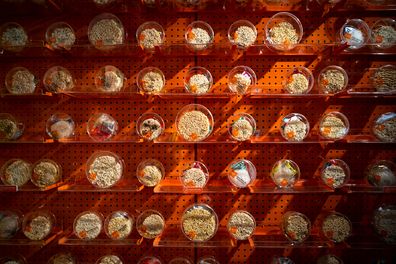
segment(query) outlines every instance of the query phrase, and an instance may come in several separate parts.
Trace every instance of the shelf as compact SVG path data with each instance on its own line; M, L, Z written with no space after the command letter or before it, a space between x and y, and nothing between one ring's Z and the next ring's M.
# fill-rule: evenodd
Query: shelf
M5 92L1 93L0 97L10 99L30 99L51 98L55 98L63 96L82 99L103 98L131 99L140 100L151 100L155 98L159 98L164 100L185 99L198 99L202 100L207 99L211 99L228 100L233 97L238 96L242 96L235 93L228 92L220 93L211 92L207 94L199 95L191 94L186 92L176 93L162 93L149 95L138 92L128 92L126 91L114 93L79 91L67 91L58 93L54 93L39 91L38 93L23 95L10 94ZM259 87L255 86L250 89L252 90L243 96L254 99L272 99L276 98L283 99L312 99L321 98L325 99L334 98L392 98L396 97L396 92L390 92L386 93L382 92L370 91L371 87L360 87L360 89L351 88L347 92L336 94L322 94L313 92L308 94L295 94L271 92L271 87ZM136 90L136 87L126 87L125 90ZM276 91L282 88L276 87ZM185 88L180 87L180 91Z
M283 188L283 189L276 187L274 183L267 180L256 180L254 185L249 186L250 193L260 193L283 194L297 194L302 193L300 194L307 193L334 193L334 190L324 185L319 182L302 180L298 181L292 188Z
M58 241L59 246L60 245L71 246L131 246L140 245L141 241L139 239L133 238L129 238L121 240L113 240L109 238L104 237L100 234L98 238L91 240L84 240L80 239L75 236L74 235L72 231L68 230Z
M205 140L196 142L192 141L187 141L182 138L175 132L165 132L157 139L151 142L153 144L198 144L200 145L211 144L286 144L294 145L295 144L323 144L323 145L336 143L359 144L395 144L395 142L386 142L380 141L372 135L347 135L344 139L338 140L328 140L316 135L310 135L302 141L288 141L279 135L280 136L260 136L259 134L253 137L249 140L240 142L232 139L227 135L211 135ZM29 137L22 137L21 139L10 141L0 141L0 144L25 144L29 143L31 144L35 143L50 144L58 143L63 144L86 144L90 143L109 144L117 144L132 143L139 144L148 142L136 135L122 135L120 134L107 141L94 141L87 135L77 135L73 138L57 140L43 137L37 137L33 138Z
M193 242L186 238L182 232L180 227L168 227L170 228L165 228L164 232L158 237L154 239L153 243L154 247L162 247L185 248L221 248L225 247L227 248L234 247L235 245L226 229L220 227L219 229L214 237L208 241L204 242Z
M154 193L167 193L190 194L213 193L235 193L239 191L239 189L231 185L227 180L223 181L219 180L209 180L208 184L202 189L187 189L182 186L180 180L176 179L163 179L154 189Z
M87 58L92 57L117 57L138 58L145 60L155 57L162 57L166 58L171 57L225 57L236 58L240 56L314 56L328 52L343 55L396 55L396 47L385 49L376 49L374 44L368 44L363 48L356 50L345 50L345 46L338 43L326 44L297 44L295 48L289 51L278 51L269 47L264 43L259 43L251 46L245 50L241 50L224 40L222 43L217 43L203 51L197 52L192 52L184 42L170 44L166 44L157 48L155 53L146 53L135 43L129 43L115 46L113 49L106 51L99 50L90 44L76 44L68 51L53 51L48 49L42 41L36 41L25 47L22 51L16 52L4 51L0 54L0 58L15 58L22 57L26 58L53 57Z
M58 189L59 192L96 192L94 193L110 192L114 193L119 192L128 192L132 193L134 192L138 192L142 190L144 186L140 185L140 186L136 185L136 183L132 181L124 179L122 179L115 185L110 188L98 188L89 183L85 178L85 176L81 176L81 177L74 182L75 183L70 183L62 185Z
M330 243L326 241L320 240L320 238L310 236L307 241L297 244L292 243L286 239L283 235L267 235L259 236L255 235L251 237L253 241L253 246L256 248L327 248L331 247L331 243Z
M14 185L0 185L0 193L3 192L43 192L57 188L59 188L64 184L61 182L54 184L42 189L35 186L31 183L28 183L23 186L19 187Z
M353 183L353 182L345 185L343 188L347 193L369 193L367 194L374 193L387 193L392 194L396 193L396 186L390 186L378 187L370 185L366 183L360 183L362 182Z
M149 8L142 4L141 1L132 1L122 0L117 2L117 5L111 5L108 7L112 13L117 14L143 12L150 12L155 11L167 14L174 14L178 12L197 13L203 12L211 14L223 14L227 11L227 14L234 12L241 8L243 8L250 13L263 13L279 11L300 12L307 12L307 10L314 12L323 12L322 8L313 0L299 0L291 1L289 5L283 1L279 3L268 1L265 5L260 2L256 5L251 4L246 7L236 4L234 0L229 0L214 2L205 1L202 5L195 8L179 6L176 1L166 1L162 3L156 2L155 7ZM96 6L90 1L82 1L77 6L72 4L72 1L64 1L56 0L45 2L45 6L31 2L18 3L14 4L0 2L0 6L5 10L7 14L20 15L31 15L25 10L34 10L36 14L43 16L53 15L53 13L62 13L67 12L87 15L96 13L104 9ZM357 1L347 1L347 3L338 5L330 11L335 12L343 12L359 10L364 8L365 11L387 11L396 10L396 7L391 0L387 2L390 4L375 5Z
M25 237L8 239L0 239L0 246L25 246L44 247L49 244L53 241L61 234L62 234L62 231L58 230L56 231L55 231L46 238L47 239L37 241L31 240Z

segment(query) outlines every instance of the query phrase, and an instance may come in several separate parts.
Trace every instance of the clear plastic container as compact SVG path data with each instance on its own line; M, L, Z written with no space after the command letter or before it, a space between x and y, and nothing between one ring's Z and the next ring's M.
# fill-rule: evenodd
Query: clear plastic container
M214 122L212 114L209 109L202 105L198 104L191 104L183 107L178 113L176 117L176 128L178 133L180 137L187 141L202 141L206 139L210 135L213 130Z
M173 258L168 264L193 264L193 263L190 259L183 257L175 257L177 258Z
M272 259L271 264L294 264L296 263L289 258L287 257L274 256Z
M366 45L370 41L371 35L371 31L367 23L360 19L347 19L346 23L341 27L340 32L340 39L342 44L348 44L348 49L354 50L359 49Z
M296 45L300 43L303 35L303 28L301 23L299 19L294 15L290 13L286 12L279 12L270 18L267 23L265 27L266 38L265 40L268 46L280 51L286 51L291 50L296 47ZM281 36L288 35L288 37L284 39L278 39L277 36L283 31L287 30L287 33L290 33L292 35L285 34L281 34ZM294 31L291 29L293 27Z
M11 114L5 113L0 113L0 142L3 141L9 141L16 140L20 137L21 137L25 129L25 125L22 123L16 120Z
M41 189L44 189L50 186L62 181L62 167L56 162L50 159L39 159L33 166L33 171L32 175L31 180L33 184Z
M7 91L11 94L21 95L32 94L34 93L37 87L38 82L39 82L37 77L28 70L27 68L23 67L13 67L6 75L5 84Z
M119 240L126 239L131 233L133 229L134 223L134 217L127 212L125 211L115 211L108 215L105 220L104 224L104 228L106 235L110 238L114 240Z
M213 79L211 74L206 68L198 66L194 67L191 67L187 72L184 78L184 86L187 92L198 95L209 93L212 87L213 83Z
M333 111L335 112L329 112L322 116L319 122L319 132L322 137L327 139L334 140L339 140L343 138L348 134L350 127L350 125L347 117L343 114L339 112Z
M237 240L246 240L250 238L253 234L256 227L256 223L255 219L249 212L241 210L237 210L230 214L229 216L227 224L227 229L231 236L235 238Z
M75 219L73 225L73 231L75 236L80 239L85 240L92 240L98 237L100 234L102 230L103 226L103 215L100 213L95 211L89 210L91 211L85 211L79 214Z
M280 128L280 132L283 138L287 140L292 142L296 141L297 142L302 141L307 137L309 133L310 127L309 123L306 117L301 114L297 113L291 113L283 117Z
M156 140L163 133L165 129L165 123L163 119L158 114L154 113L145 113L140 116L136 124L137 134L145 140L150 141Z
M314 77L312 73L308 68L304 67L296 67L288 74L283 82L283 87L286 92L290 94L307 94L312 90L314 83ZM302 82L307 85L302 86L301 83Z
M329 212L325 218L323 220L321 224L321 231L324 237L336 243L339 243L345 241L352 233L352 224L348 217L340 213L336 212Z
M396 164L391 161L385 160L378 160L369 165L365 172L366 178L369 183L374 186L382 187L389 186L396 186Z
M155 210L146 210L141 213L138 217L136 223L136 227L139 234L143 237L147 239L153 239L156 237L160 236L165 228L166 224L165 225L165 220L161 213Z
M121 45L125 43L125 32L124 27L122 23L119 18L112 14L108 13L103 13L93 18L89 25L88 30L88 37L91 44L96 48L100 50L109 50Z
M343 187L349 180L350 178L350 170L348 165L343 161L339 159L332 159L325 161L322 167L321 174L321 178L324 184L325 184L329 187L334 189Z
M141 4L145 7L150 8L160 8L165 2L165 0L140 0Z
M22 220L23 216L20 212L8 210L3 210L5 211L0 211L0 239L10 239L14 237L18 232L21 228L22 224Z
M185 169L180 177L181 182L184 188L189 189L201 189L205 187L209 180L209 172L207 168L204 163L197 161L195 161L188 165L188 168Z
M319 257L316 263L317 264L326 264L330 263L339 264L343 264L343 262L340 258L336 256L331 254L326 254L328 255L324 255L320 257Z
M28 36L24 28L19 24L15 22L10 22L3 24L0 28L0 47L5 50L14 52L18 52L22 51L24 47L28 44L29 41Z
M28 162L24 160L20 159L11 159L4 163L4 164L1 168L1 179L4 185L9 185L16 186L20 187L24 185L31 179L32 175L32 165Z
M220 262L218 262L215 258L215 257L210 256L206 256L201 258L197 261L197 264L220 264Z
M240 95L246 94L249 89L257 83L257 77L255 73L250 67L246 66L235 66L228 74L228 86L229 90L233 93L242 94Z
M240 49L246 49L255 43L257 38L257 30L256 28L250 21L246 20L239 20L231 24L231 25L228 30L228 34L227 35L230 43ZM239 35L240 35L244 36L241 40Z
M108 141L118 133L118 122L111 116L105 113L98 113L91 116L87 123L87 127L86 127L89 137L95 141Z
M153 159L148 159L139 163L139 164L137 168L136 175L140 183L147 187L153 187L157 185L165 176L165 169L163 165L160 161Z
M371 29L371 42L374 43L376 48L382 49L386 49L390 48L396 44L396 22L394 19L390 18L384 18L377 20L374 24Z
M375 230L380 237L387 243L392 245L396 245L396 234L395 230L396 224L396 205L390 205L384 204L377 208L374 212L373 219L373 223Z
M184 36L186 44L189 49L193 51L201 51L207 49L213 45L214 39L214 32L211 26L207 23L203 21L195 21L188 25Z
M273 181L278 188L292 188L299 179L300 177L300 170L298 166L294 161L287 159L282 159L278 161L273 165L273 166L270 174Z
M109 264L107 263L116 264L122 264L124 263L121 257L120 257L116 255L107 255L100 257L96 262L95 264Z
M73 90L74 86L74 82L72 74L66 68L59 66L54 66L47 70L44 76L43 81L44 86L47 91L55 93L59 93Z
M210 0L175 0L171 1L174 2L175 6L181 10L179 11L190 11L188 12L194 11L201 10L207 7L207 4L212 1Z
M181 221L181 228L184 235L190 240L196 242L204 242L210 240L216 233L218 229L218 217L214 210L208 205L200 203L196 203L191 205L187 207L182 216ZM188 214L193 211L197 212L191 216L194 220L189 220L189 216ZM201 211L202 215L198 214ZM205 228L205 231L200 229ZM205 211L203 214L201 210ZM200 211L194 211L198 209Z
M244 188L253 183L256 178L257 174L257 173L256 169L254 165L251 161L245 159L242 159L238 160L234 160L228 167L227 171L229 180L232 185L238 188Z
M385 142L396 142L396 113L394 112L387 112L378 117L375 121L372 127L372 131L375 137L379 140Z
M48 264L55 264L62 263L73 264L77 264L77 261L75 257L74 257L72 253L68 252L61 252L63 253L59 253L52 256L47 263Z
M341 2L343 0L316 0L317 3L322 6L331 5L329 6L333 7L337 4Z
M28 239L37 241L46 239L52 232L55 225L55 216L50 212L46 210L37 210L28 213L24 216L22 224L22 229L24 234Z
M139 259L138 264L161 264L163 263L158 257L152 256L146 256Z
M12 254L9 256L0 257L0 263L5 264L27 264L27 262L25 258L23 256L19 255L14 255Z
M348 76L346 72L342 67L334 65L330 65L322 69L319 74L318 77L317 81L320 92L326 94L335 94L340 93L345 91L348 85Z
M373 71L373 72L370 78L372 86L376 89L377 92L386 93L391 93L396 91L395 81L396 77L396 65L385 65L381 67L380 67Z
M159 23L152 21L148 21L139 26L136 32L136 38L139 46L145 51L151 53L155 52L156 48L160 48L164 45L165 41L165 32L163 28ZM147 40L147 35L151 37L153 38L148 40Z
M74 44L76 39L76 37L75 33L73 29L68 23L64 22L58 22L51 24L47 29L45 34L45 38L48 46L52 49L56 50L60 50L64 49L66 50L70 50Z
M246 113L241 113L233 116L228 128L228 131L232 139L239 141L245 141L250 139L255 135L256 131L256 122L254 118L250 115Z
M311 223L308 217L301 213L292 211L288 211L283 215L281 227L284 234L287 239L294 244L301 243L308 239L310 235L311 227Z
M46 132L48 136L55 140L64 139L70 138L74 136L75 130L75 125L74 121L70 115L63 113L55 113L47 120L46 125Z
M123 160L119 156L112 152L106 151L98 151L91 155L86 164L86 175L89 182L94 186L102 189L106 188L110 188L118 183L122 179L123 175L123 171L125 166Z
M97 90L101 92L112 93L121 92L124 88L124 82L126 79L123 73L117 68L111 65L107 65L103 67L96 73L95 78L95 85Z
M139 72L137 76L137 85L141 93L154 94L158 94L162 92L163 92L165 85L166 81L164 73L158 68L154 67L146 67Z
M92 0L95 5L99 8L107 8L109 7L117 1L115 0Z

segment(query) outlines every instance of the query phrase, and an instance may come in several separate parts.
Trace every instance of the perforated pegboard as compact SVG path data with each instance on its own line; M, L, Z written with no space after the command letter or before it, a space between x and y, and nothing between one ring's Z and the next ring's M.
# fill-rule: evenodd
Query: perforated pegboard
M381 113L396 110L393 98L308 99L304 98L286 99L265 99L234 97L217 99L146 98L137 96L127 99L112 98L94 99L78 99L62 96L58 97L9 97L1 99L0 112L9 112L27 125L26 135L44 135L46 121L51 114L59 111L71 114L77 124L77 134L85 134L85 123L93 112L102 111L113 115L120 124L120 137L125 138L134 133L136 121L140 115L148 111L157 112L164 118L168 132L175 132L174 121L177 113L183 106L195 102L206 105L215 117L215 139L220 140L227 136L227 123L233 113L244 112L252 114L262 135L278 136L279 121L283 115L292 112L300 112L307 117L315 134L320 116L327 111L338 110L346 114L351 124L351 133L369 135L371 122ZM283 157L287 157L297 162L302 172L302 179L317 180L322 160L328 158L341 158L347 162L352 171L351 180L362 181L365 167L374 159L388 159L395 160L396 152L393 144L357 144L339 143L326 145L316 144L200 144L196 145L180 143L169 144L129 143L46 144L1 144L0 164L11 158L23 158L32 162L44 157L52 158L62 165L66 182L85 178L85 162L95 150L109 150L118 154L125 162L126 168L124 176L137 184L135 172L138 163L147 158L156 158L164 164L167 178L176 179L186 165L195 159L204 162L210 171L211 181L220 180L227 184L224 173L228 164L238 158L247 158L257 166L258 180L269 181L269 172L274 162ZM247 209L255 216L259 229L278 228L282 214L289 209L306 213L314 224L322 209L336 210L347 215L357 228L351 241L368 239L360 235L373 233L370 227L372 211L380 204L394 202L395 194L337 194L332 193L287 195L250 193L247 189L234 194L207 194L201 195L155 194L151 189L145 188L139 192L109 192L99 193L85 192L9 193L1 194L2 208L17 208L25 213L44 204L56 214L59 223L65 230L71 228L75 216L84 210L97 209L105 215L117 209L126 209L136 216L144 209L156 209L163 214L169 226L177 226L184 208L198 200L212 205L219 216L221 228L225 226L230 209ZM166 91L176 93L183 92L183 80L186 70L193 65L205 66L214 76L214 93L227 92L226 77L229 70L238 65L245 65L254 69L258 77L258 85L264 91L276 94L281 92L282 82L287 72L296 66L306 66L317 74L323 66L335 63L343 66L349 74L351 88L370 88L370 69L395 62L394 56L326 56L321 60L314 54L307 56L243 56L234 60L228 57L200 56L150 57L144 61L140 58L115 56L66 57L47 53L43 56L10 56L0 60L0 79L4 78L6 72L14 66L26 66L41 80L48 67L59 65L69 69L76 80L76 86L83 90L92 88L94 73L103 65L115 65L126 75L127 87L134 87L136 75L141 68L154 65L164 71L167 81ZM157 248L147 241L138 246L59 246L56 241L42 249L21 246L14 249L26 256L30 263L45 263L50 256L59 251L71 251L84 263L92 263L106 253L116 253L123 257L127 263L135 263L143 255L155 255L167 262L174 257L183 256L195 260L202 256L213 255L222 263L268 263L273 255L289 256L297 263L314 263L317 257L325 253L332 252L342 257L345 263L370 263L382 256L391 261L392 248L384 247L374 250L348 249L340 247L319 249L293 248L280 249L251 248L248 243L239 243L236 247L219 249L187 248ZM137 4L122 1L122 7L113 10L121 19L126 29L128 43L135 43L135 30L143 21L156 20L166 29L167 42L174 44L183 43L184 31L189 22L197 19L207 21L216 31L216 44L226 44L226 32L230 24L239 19L252 20L259 32L258 43L263 44L264 24L274 12L251 13L241 9L230 14L226 12L172 13L164 13L140 9ZM101 9L89 8L89 15L78 16L76 1L65 1L64 9L73 12L40 18L29 16L12 18L27 28L32 40L36 43L41 40L48 25L59 20L66 20L76 30L80 46L87 43L86 33L89 22ZM333 15L325 20L312 20L309 13L297 12L304 26L304 44L327 44L335 41L334 35L338 28L346 19L343 13ZM390 13L365 12L358 15L371 25L379 17L386 16ZM286 9L305 10L283 2L279 10ZM1 256L8 252L10 247L0 247ZM87 0L79 4L89 7ZM8 20L9 16L3 16L2 21ZM138 236L135 229L133 236Z

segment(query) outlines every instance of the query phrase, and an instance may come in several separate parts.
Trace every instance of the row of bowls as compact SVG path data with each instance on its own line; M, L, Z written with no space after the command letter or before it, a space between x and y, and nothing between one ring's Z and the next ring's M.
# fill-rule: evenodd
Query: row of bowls
M1 211L2 215L13 219L13 221L17 220L18 226L16 226L16 231L13 235L22 227L22 231L25 232L27 226L29 226L31 221L39 216L47 218L51 224L51 228L46 237L51 234L52 229L56 226L56 218L52 212L45 210L37 210L39 211L30 212L23 216L22 216L20 212L14 211ZM114 240L121 240L127 238L115 238L109 231L108 225L112 217L122 217L134 224L135 222L134 216L125 211L117 211L113 212L107 216L104 222L104 227L103 223L104 216L99 212L91 210L93 211L86 211L79 214L74 221L74 232L77 238L84 240L91 240L97 237L89 239L81 237L76 230L76 223L80 217L89 214L94 214L101 221L100 226L100 232L103 228L108 238ZM142 212L136 219L136 228L140 236L141 236L147 239L152 239L161 235L162 231L157 235L155 237L146 235L142 228L144 220L151 215L158 215L165 224L165 220L162 214L158 211L150 209ZM216 234L219 223L218 217L214 210L208 204L194 204L186 208L184 212L194 209L202 209L209 212L215 217L216 227L213 233L207 240L201 241L197 241L186 234L184 229L182 226L182 231L188 239L197 242L204 242L209 240ZM309 234L305 237L304 241L296 241L286 234L285 229L287 218L294 215L302 216L308 224L308 230L311 230L311 224L309 218L299 212L289 211L283 215L281 226L286 238L290 240L293 243L302 243L308 238ZM242 212L250 216L254 223L253 231L257 225L254 218L248 211L234 210L228 214L229 221L232 214ZM343 217L349 221L351 229L352 231L352 225L347 217L337 212L329 212L324 215L331 215L335 214ZM227 228L233 238L234 234L231 232L229 223L227 223ZM325 232L322 232L324 238L331 239ZM245 240L252 236L254 231L247 236ZM184 221L184 213L181 221ZM13 237L6 237L7 240ZM132 232L132 227L130 231ZM97 236L101 233L99 232Z
M176 128L181 139L194 142L202 141L209 137L213 130L214 126L214 120L212 114L205 106L197 104L192 104L184 107L180 110L176 118ZM98 142L111 140L114 136L118 134L119 128L118 122L110 115L105 113L95 113L87 122L86 130L89 137L93 140ZM323 139L332 140L339 140L344 138L349 133L349 122L347 117L343 114L339 112L330 112L323 115L319 124L319 133ZM306 117L298 113L290 113L282 118L282 122L279 128L281 136L286 140L291 142L302 141L309 135L310 130L310 126ZM70 115L63 113L56 113L47 120L46 127L46 132L51 139L58 140L72 139L75 135L75 129L76 125L73 119ZM204 114L208 119L209 127L203 137L197 140L186 137L179 129L179 125L180 119L184 114L193 111L198 111ZM252 116L246 113L241 113L234 116L228 127L229 136L234 140L241 141L249 140L256 135L256 121ZM144 113L138 120L136 126L137 135L146 140L156 140L165 130L165 122L157 113ZM381 141L388 142L395 142L392 132L395 128L390 123L396 119L396 113L389 112L381 115L377 118L372 126L373 135ZM11 114L1 113L0 119L9 123L16 128L9 135L2 131L4 135L0 138L1 141L9 141L16 140L22 136L25 129L24 124L17 121ZM241 139L233 134L233 123L242 118L249 122L252 130L248 138ZM159 123L159 132L157 137L149 139L141 131L143 122L149 119L153 119ZM324 122L327 117L333 117L339 119L343 124L343 128L338 135L330 135L325 130ZM298 138L289 136L285 130L286 126L296 123L299 123L304 129L304 133ZM387 138L383 137L378 130L389 129L391 135ZM55 127L61 127L61 129L52 129ZM57 124L63 126L53 126Z
M105 151L98 151L91 155L86 164L86 177L88 182L97 189L106 189L114 186L121 181L125 167L123 159L113 152ZM320 171L321 179L326 186L332 189L336 189L341 188L347 184L350 178L350 170L348 164L339 159L331 159L324 161ZM270 177L277 188L284 189L292 188L296 185L300 178L301 172L299 166L292 160L286 159L282 159L274 163L270 173ZM381 187L396 186L396 166L393 162L384 160L379 160L370 164L365 171L366 180L371 186ZM226 171L229 182L236 188L245 188L254 184L257 176L257 171L255 165L249 160L244 159L240 160L235 160L227 166ZM179 179L185 191L198 191L203 189L209 183L209 171L205 164L199 161L194 161L184 167L183 171ZM164 179L166 171L163 165L160 161L153 159L148 159L140 162L136 169L136 176L140 183L147 187L155 187ZM110 157L114 158L114 162L120 166L119 175L104 185L99 184L92 176L92 166L102 157ZM185 175L185 172L193 168L201 171L205 178L205 182L201 186L191 185ZM5 178L8 167L16 162L22 162L27 165L32 166L27 162L20 159L11 159L4 163L1 169L1 179L4 185L9 185L8 179ZM148 166L153 166L157 168L161 175L157 180L148 182L145 179L144 169ZM336 184L327 173L329 167L340 169L343 171L343 178L339 178ZM39 160L41 161L50 162L58 167L59 181L61 181L61 166L53 160ZM49 186L39 185L40 188L45 188ZM21 187L26 183L22 183L17 187ZM35 183L32 176L32 182Z
M302 66L293 68L286 76L283 85L284 91L290 94L308 94L314 86L314 76L311 70L305 67ZM47 91L57 93L74 91L74 82L71 72L67 69L61 66L50 67L44 75L43 84ZM253 69L247 66L235 66L227 75L229 91L232 93L245 94L250 87L254 87L257 83L257 76ZM153 67L146 67L137 73L136 83L141 93L163 93L166 81L165 75L159 68ZM348 85L348 77L347 73L341 66L331 65L322 69L318 75L317 82L320 92L324 94L331 94L332 92L327 89L322 80L324 73L329 70L338 71L343 75L344 81L343 86L337 93L344 92ZM113 72L118 75L123 83L126 79L125 75L117 68L111 65L106 65L96 72L94 79L96 89L91 91L104 92L114 92L104 89L101 80L105 79L105 72ZM213 77L209 70L200 66L190 67L184 77L184 86L187 92L193 93L189 87L189 81L191 77L197 74L204 75L209 82L209 88L205 93L209 93L213 85ZM157 73L161 76L163 85L160 92L149 92L144 89L142 80L145 75L151 72ZM287 82L293 74L301 74L308 80L308 87L303 92L299 93L288 88ZM14 74L19 71L26 71L30 72L26 67L13 67L7 74L5 80L5 86L9 94L15 94L12 88ZM54 88L54 82L50 79L58 72L62 72L70 76L71 82L63 88ZM237 74L245 76L250 79L250 85L244 89L237 89L237 84L232 81ZM395 67L391 65L386 65L387 68L394 69ZM122 92L124 85L116 91L117 92ZM35 77L35 81L36 87L39 79ZM374 77L372 79L374 85L376 85ZM201 95L204 93L196 94Z
M299 19L293 14L286 12L279 12L270 18L265 27L266 36L264 41L268 47L279 51L286 51L294 49L297 44L301 42L303 35L303 28ZM390 18L379 19L373 26L372 29L362 19L348 19L345 24L341 27L337 39L342 43L346 43L349 49L358 49L370 43L376 48L384 49L392 47L395 43L396 39L391 43L386 43L382 41L378 41L378 36L374 34L374 30L384 26L389 26L396 30L396 21ZM201 21L196 21L188 25L185 35L185 40L188 47L194 51L202 51L212 46L214 42L214 32L211 26L205 22ZM270 37L270 32L273 27L282 22L288 22L293 26L298 36L297 43L276 44ZM141 45L140 35L146 29L155 29L161 33L161 39L160 43L156 43L157 48L161 46L165 43L165 31L161 25L153 21L149 21L140 25L136 32L136 39L139 45L147 52L155 52L155 47L145 48ZM237 42L234 37L235 32L239 27L244 26L251 28L257 37L257 29L249 20L238 20L229 27L227 36L230 43L241 49L246 49L254 43L247 45ZM188 32L193 28L200 28L205 30L210 36L210 41L203 44L192 43L188 37ZM53 24L47 29L46 36L46 42L50 45L52 49L71 49L72 45L52 46L51 35L56 28L67 27L74 33L74 31L70 25L65 22L58 22ZM112 14L108 13L103 13L94 18L91 22L88 29L88 37L93 27L98 21L105 19L110 19L116 21L122 31L122 35L125 35L124 28L119 18ZM125 38L117 45L107 45L103 43L97 44L93 39L89 37L91 44L101 50L109 50L125 43ZM3 25L1 29L1 34L8 28L18 28L23 30L22 26L14 22L10 22ZM2 44L4 49L12 51L21 51L24 46L9 46ZM363 39L350 38L351 30L360 34Z
M314 86L314 76L311 70L303 66L299 66L292 69L285 77L283 84L283 88L287 94L308 94ZM75 87L72 74L69 70L61 66L54 66L47 70L43 78L43 84L46 90L50 92L60 93L65 92L73 92ZM189 93L200 95L209 93L213 85L213 77L209 70L200 66L190 67L184 77L184 84L185 90ZM247 66L235 66L227 75L228 83L227 83L230 93L246 94L250 88L257 84L257 76L253 69ZM154 94L158 94L163 93L166 81L164 73L158 68L154 67L146 67L137 73L136 84L141 93ZM106 78L105 75L108 72L113 72L119 76L123 83L126 79L125 75L117 68L111 65L106 65L97 71L94 78L95 84L95 89L89 89L93 92L108 92L106 93L122 92L124 88L124 83L119 90L115 91L106 90L103 86L102 80ZM344 81L342 86L336 93L344 92L348 85L348 77L347 73L342 67L334 65L330 65L321 70L317 78L317 84L319 88L319 92L325 94L332 94L333 92L329 91L323 83L323 75L329 70L340 72L343 76ZM142 80L146 74L151 72L157 73L161 76L163 85L160 91L150 92L145 90L143 84ZM208 90L204 93L198 93L191 91L189 84L191 77L198 74L203 75L209 80ZM307 89L300 93L289 89L287 83L293 74L301 74L307 79L308 83ZM18 71L26 71L31 73L26 67L14 67L6 74L5 81L5 86L9 94L22 94L14 92L12 88L14 76ZM70 82L62 88L55 87L52 78L57 72L62 72L70 76ZM245 76L250 79L250 85L242 89L237 89L238 84L232 81L237 74ZM37 88L39 78L35 77L35 84ZM393 69L396 67L391 65L386 65L387 68ZM376 85L376 79L372 78L373 85Z
M299 244L304 242L309 238L312 226L311 222L307 216L299 212L293 211L287 211L282 216L280 227L285 237L293 244ZM336 243L342 242L352 234L352 224L348 218L348 217L338 212L333 211L329 212L325 212L321 214L321 236L324 238ZM165 227L165 219L159 211L148 209L141 213L136 220L136 229L141 236L148 239L152 239L161 235ZM46 210L37 210L39 211L30 212L22 217L20 212L12 211L2 211L2 215L13 218L13 221L17 220L18 224L15 230L19 230L22 225L23 233L28 225L29 226L32 220L40 216L48 219L51 223L51 231L46 235L49 235L54 227L55 227L56 221L54 214ZM328 217L334 217L334 216L343 218L349 223L349 230L348 234L345 234L344 240L340 241L333 240L332 236L323 231L323 222ZM209 212L215 219L215 228L213 233L205 240L195 240L188 235L181 224L182 231L186 238L195 242L205 242L213 238L218 230L219 220L217 215L213 208L206 204L202 203L195 203L186 208L181 219L181 223L183 223L185 219L185 213L192 210L199 209ZM305 233L303 239L297 240L289 235L287 231L288 220L296 216L301 218L307 223L307 233ZM151 215L155 215L159 216L164 224L160 233L153 237L147 237L142 230L144 220ZM125 211L115 211L106 218L104 228L109 238L115 240L119 240L108 234L106 226L111 218L115 215L124 217L134 223L134 216ZM84 240L88 239L80 238L75 229L76 223L81 216L89 214L95 215L100 221L100 230L98 236L103 227L103 215L99 212L92 210L80 213L74 220L74 232L77 237ZM385 205L375 210L373 223L378 232L379 224L377 217L384 210L395 210L395 207ZM254 223L253 230L244 240L248 239L254 234L254 230L256 227L256 222L253 216L249 212L240 210L232 210L227 216L229 221L233 213L243 213L250 216ZM228 221L227 228L231 237L235 237ZM387 242L387 237L380 233L380 234ZM22 218L22 224L20 223Z

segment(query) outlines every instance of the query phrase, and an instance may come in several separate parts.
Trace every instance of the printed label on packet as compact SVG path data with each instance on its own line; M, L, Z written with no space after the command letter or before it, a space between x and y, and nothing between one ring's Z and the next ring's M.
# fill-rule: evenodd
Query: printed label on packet
M232 169L236 171L237 170L246 170L246 165L244 161L240 161L236 163L231 166Z
M240 187L244 187L248 185L250 182L250 178L249 174L247 170L243 169L244 170L236 170L234 171L238 174L233 178L234 184Z
M292 167L292 166L290 162L288 160L285 165L288 170L289 168L289 170L293 176L294 175L298 172Z
M345 27L344 31L344 35L346 35L350 36L347 41L349 45L350 44L358 45L364 42L364 38L362 33L363 32L353 27Z

